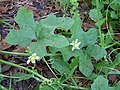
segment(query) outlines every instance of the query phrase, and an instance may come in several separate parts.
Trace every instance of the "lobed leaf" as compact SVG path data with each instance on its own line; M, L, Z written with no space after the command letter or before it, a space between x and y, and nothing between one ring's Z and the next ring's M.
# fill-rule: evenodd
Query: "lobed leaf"
M52 35L48 37L47 40L52 42L52 44L50 46L58 48L61 48L69 45L69 44L68 40L63 36L61 35Z
M98 45L95 44L93 45L88 46L87 51L90 56L96 58L94 59L98 60L107 55L107 54L106 50Z
M36 41L38 42L33 42L29 47L29 51L31 51L31 53L37 53L37 55L41 57L41 58L47 54L47 52L46 47L49 46L59 48L61 48L69 45L69 42L68 41L64 36L60 35L55 35L53 34L47 37L46 35L46 38Z
M119 53L115 56L115 60L112 62L112 66L114 66L114 67L120 64L120 53Z
M70 73L70 70L68 66L69 64L67 62L60 60L54 60L54 64L53 62L52 67L53 68L60 72L61 75L65 73L68 74Z
M98 37L98 34L97 29L93 28L91 28L86 32L84 32L82 28L76 25L72 27L72 31L73 29L72 33L71 42L76 40L77 38L79 42L81 42L80 46L79 47L81 48L85 46L91 45L95 43Z
M109 90L119 90L120 88L120 82L118 82L116 86L112 87L109 87Z
M101 12L100 11L98 12L97 9L92 9L91 11L90 9L89 16L92 20L97 21L98 19L98 14L99 12L100 19L103 17Z
M18 45L22 47L25 47L29 45L31 41L31 40L36 39L36 37L34 31L29 30L28 28L25 28L21 30L11 30L9 34L7 36L5 40L6 42L11 44L14 45Z
M75 57L82 55L80 54L84 52L81 50L76 50L72 51L72 46L68 46L63 48L62 48L57 51L60 51L62 53L64 61L68 61L70 58L74 56Z
M29 46L28 50L32 53L37 53L37 55L41 58L47 54L46 47L47 41L46 43L47 39L42 39L42 40L35 42L34 42ZM48 44L49 44L49 43L48 42Z
M74 22L75 21L71 18L60 17L56 17L54 14L50 14L47 18L40 21L41 24L47 26L47 27L52 29L53 30L57 29L55 28L60 28L66 31L71 28Z
M81 54L79 58L80 62L79 61L80 65L79 63L79 69L82 73L83 74L87 77L89 77L92 73L93 69L94 69L92 64L91 59L87 54L83 53L84 54Z
M35 32L36 24L33 17L32 11L29 10L23 7L20 7L19 11L18 12L16 17L15 18L16 24L17 22L20 27L20 30L11 30L7 37L6 38L6 42L11 44L14 45L20 45L21 47L25 47L29 45L32 39L36 39L36 36L34 30Z
M14 20L17 22L21 29L24 29L25 27L30 29L33 30L36 28L36 22L34 20L33 16L33 12L32 11L27 9L28 8L20 7L17 13L17 15Z
M93 84L91 85L91 89L94 90L109 90L108 81L108 80L104 78L104 77L100 75L101 76L99 76L95 79Z

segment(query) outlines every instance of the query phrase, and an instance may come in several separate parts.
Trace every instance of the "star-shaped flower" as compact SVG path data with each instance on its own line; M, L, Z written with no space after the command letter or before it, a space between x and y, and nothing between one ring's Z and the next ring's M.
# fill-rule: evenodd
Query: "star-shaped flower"
M76 40L71 42L70 45L74 46L72 47L72 51L74 51L74 49L80 49L79 46L81 43L80 41L79 43L77 38Z
M31 63L29 62L35 63L35 60L39 60L40 59L39 55L38 57L36 53L33 53L32 56L28 57L27 64Z

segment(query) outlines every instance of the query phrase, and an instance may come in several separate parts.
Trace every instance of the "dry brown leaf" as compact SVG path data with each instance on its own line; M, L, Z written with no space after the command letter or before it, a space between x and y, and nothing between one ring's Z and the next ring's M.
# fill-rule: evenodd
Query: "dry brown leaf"
M11 51L16 52L21 52L21 53L25 52L26 49L24 48L22 48L18 46L15 46L17 47L13 50Z
M6 13L8 10L8 8L0 5L0 12L2 13Z
M9 70L11 66L9 65L3 65L2 68L2 72L5 72Z
M24 5L24 7L28 9L33 11L37 11L38 9L35 7L27 5Z
M1 45L0 46L0 50L4 50L9 48L13 45L11 45L5 42L5 39L2 39L1 43L3 44Z

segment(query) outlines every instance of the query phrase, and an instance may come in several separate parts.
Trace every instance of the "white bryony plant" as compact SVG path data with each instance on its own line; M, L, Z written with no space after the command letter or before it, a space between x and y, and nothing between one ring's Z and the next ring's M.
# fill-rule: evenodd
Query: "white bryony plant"
M39 60L40 59L39 55L38 57L36 53L33 53L29 58L28 56L27 64L31 63L29 62L35 63L35 60Z
M80 41L79 43L77 38L76 40L71 42L70 45L74 46L72 47L72 51L74 51L74 49L80 49L79 46L81 43Z

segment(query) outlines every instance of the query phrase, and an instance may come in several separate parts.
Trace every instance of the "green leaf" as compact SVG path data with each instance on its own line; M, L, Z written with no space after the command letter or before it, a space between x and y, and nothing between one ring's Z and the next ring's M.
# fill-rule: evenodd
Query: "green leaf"
M112 87L109 87L109 90L119 90L120 88L120 82L118 82L116 86Z
M100 76L97 77L94 82L91 86L91 89L94 90L109 90L108 84L108 80L104 78L104 77L100 75Z
M120 64L120 53L115 56L115 60L112 62L112 66L114 66L115 68L115 66Z
M13 73L13 77L15 77L19 79L17 80L18 82L24 80L31 78L33 75L29 74L21 73L22 72L18 72L14 74Z
M71 42L76 40L77 38L79 42L81 42L80 46L79 47L81 48L85 46L91 45L95 43L98 37L98 34L97 29L93 28L91 28L86 32L83 31L82 28L76 25L73 27L72 26L73 32L72 33Z
M61 75L65 73L68 74L70 73L70 70L68 66L69 64L66 62L62 60L54 60L54 64L53 62L52 67L53 68L60 72Z
M114 3L109 6L115 11L120 11L120 4L118 3Z
M69 76L72 76L79 63L79 58L73 58L71 64L70 62L69 67L70 71Z
M47 39L42 39L42 40L35 42L34 42L29 46L28 51L30 51L32 53L37 53L37 55L41 58L47 54L46 48L46 44L48 44L50 43L47 43Z
M36 37L34 31L29 30L28 28L25 28L21 30L10 30L10 32L7 36L5 40L6 40L6 42L11 44L14 45L18 45L22 47L25 47L29 45L31 41L31 40L36 39Z
M104 60L102 61L98 63L97 62L96 69L99 70L105 69L107 72L106 68L103 67L109 67L109 63L106 61Z
M52 44L50 46L58 48L61 48L69 45L69 44L68 40L63 36L61 35L52 35L48 37L47 40L52 42Z
M94 59L98 60L107 55L107 54L106 50L98 45L95 44L93 45L88 46L87 51L90 56L96 58Z
M108 0L102 1L104 4L109 4L111 2Z
M43 38L49 37L49 36L54 34L54 30L53 27L48 27L44 25L43 26L40 22L37 26L36 31L36 35L38 40L45 39Z
M116 0L114 1L120 5L120 0Z
M55 30L56 28L60 28L67 31L67 30L71 28L74 22L75 21L71 18L60 17L56 17L54 14L50 14L46 19L42 19L40 22L43 26L47 26L47 27L52 29L50 30Z
M83 26L82 25L82 19L81 21L79 12L74 12L73 19L74 19L74 23L72 27L77 25L79 27ZM73 32L74 32L74 31L73 30Z
M38 42L33 42L29 47L29 51L32 53L37 53L37 55L41 57L41 58L47 54L46 47L47 46L56 47L57 48L61 48L69 45L69 42L68 41L64 36L60 35L55 35L53 34L47 37L46 35L46 38L36 41Z
M70 3L69 2L68 0L67 0L60 0L60 6L65 6Z
M6 42L11 44L14 45L20 45L21 47L25 47L29 45L32 39L36 39L36 36L34 30L35 32L36 24L33 17L32 11L25 9L27 8L21 7L20 8L18 12L16 18L15 16L15 20L18 24L20 26L20 30L10 30L10 32L6 38Z
M92 20L97 21L98 19L98 14L96 13L98 13L97 9L92 9L91 11L90 9L89 16ZM101 12L99 11L100 20L102 17L103 17Z
M92 73L93 69L94 69L92 64L91 59L86 53L84 53L80 55L79 60L80 60L79 69L82 73L83 74L87 77L89 77Z
M63 59L57 58L55 59L56 58L52 59L53 60L55 61L53 61L54 63L53 62L52 67L58 71L62 74L65 74L63 73L69 74L67 75L71 77L73 74L79 63L79 58L74 58L70 64L68 62L61 60Z
M99 24L100 24L100 26L105 22L106 18L104 18L100 20L95 23L95 25L99 27ZM99 24L98 24L99 23Z
M111 11L111 17L115 19L118 19L118 17L115 11Z
M106 67L110 67L109 63L106 61L104 60L102 61L98 63L97 62L96 69L106 74L108 74L109 71L108 68L104 68Z
M93 80L92 81L96 79L99 75L99 74L92 73L87 79L89 80Z
M37 26L37 24L34 20L33 16L32 11L25 9L27 8L21 7L18 12L16 18L15 16L15 21L17 22L20 27L20 30L11 30L7 37L6 38L6 42L14 45L20 45L21 47L25 47L29 45L33 39L38 39L38 41L42 39L47 38L49 43L52 43L50 44L45 46L49 46L49 45L55 47L60 48L68 45L69 43L65 37L61 35L54 35L54 33L53 33L56 28L61 28L66 30L70 29L72 25L74 22L74 20L70 18L60 17L59 18L52 14L51 14L45 19L41 20L39 24Z
M78 58L73 58L71 63L69 64L69 68L72 69L77 66L78 66L79 62L79 58L77 57Z
M99 9L100 9L104 8L104 4L109 4L110 1L108 0L102 0L104 1L99 1ZM92 5L95 6L96 6L96 0L92 0Z
M33 16L33 12L32 11L27 9L23 7L20 7L17 13L17 17L16 15L15 20L17 22L21 29L28 28L32 30L34 30L36 27L36 22L34 20Z
M70 58L74 56L75 57L80 56L78 55L82 55L80 54L84 52L81 50L76 50L72 51L72 46L69 46L62 48L57 51L61 51L61 52L63 56L64 61L68 61Z

